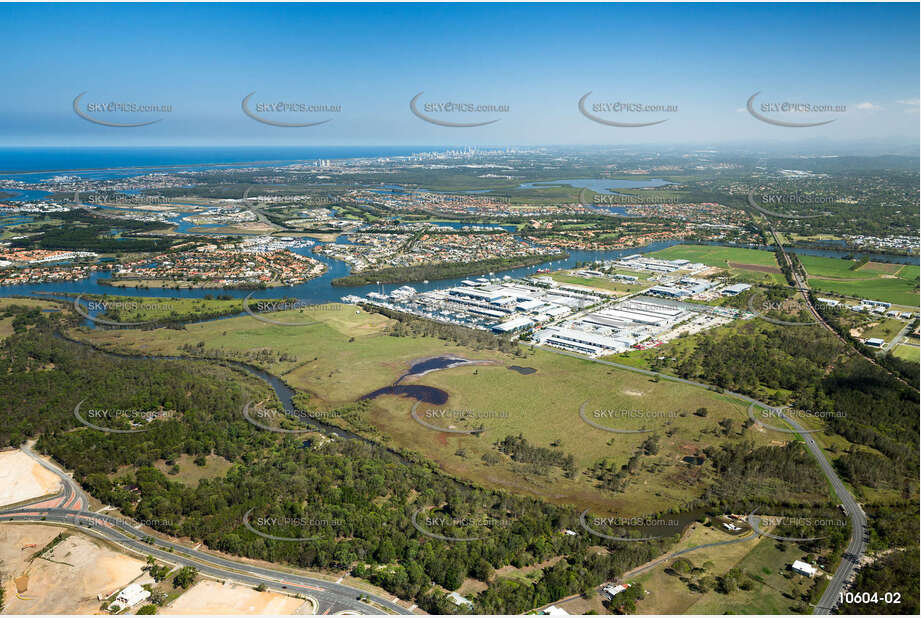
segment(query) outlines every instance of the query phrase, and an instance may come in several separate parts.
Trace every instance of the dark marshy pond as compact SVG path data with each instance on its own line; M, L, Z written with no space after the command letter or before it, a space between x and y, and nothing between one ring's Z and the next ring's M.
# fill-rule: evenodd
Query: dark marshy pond
M404 379L410 376L420 376L430 372L468 364L479 364L479 362L453 356L441 356L418 360L412 363L409 370L398 378L392 386L380 388L363 396L359 399L366 400L373 399L382 395L393 395L410 398L427 404L444 405L448 400L449 396L447 392L438 388L424 385L410 384L400 384Z
M446 404L448 397L448 393L441 389L423 385L402 385L397 384L390 386L378 389L361 397L362 400L370 400L382 395L393 395L405 397L426 403L438 405Z

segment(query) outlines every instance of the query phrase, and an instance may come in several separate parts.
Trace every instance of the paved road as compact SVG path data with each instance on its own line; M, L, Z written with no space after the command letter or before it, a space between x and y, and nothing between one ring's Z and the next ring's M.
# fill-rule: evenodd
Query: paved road
M393 613L409 615L413 612L389 600L346 585L244 563L207 552L193 549L172 541L146 534L138 530L134 522L89 511L87 497L77 484L65 471L41 458L31 450L30 445L23 445L23 451L46 468L56 473L63 481L62 499L57 501L60 506L47 506L47 500L41 501L38 506L20 506L0 513L0 521L51 522L81 527L88 532L145 555L150 554L162 561L183 566L193 566L201 573L215 578L229 580L252 586L264 585L271 589L298 593L315 598L320 604L317 613L333 613L347 610L367 614L382 614L380 609L359 601L358 596L365 596L375 604ZM67 507L83 501L79 508ZM152 543L144 543L141 538L152 539Z
M740 393L724 390L723 394L772 410L792 426L803 438L809 451L817 461L821 469L829 480L837 497L847 510L848 516L851 522L851 539L847 549L835 573L815 609L814 614L829 614L836 604L843 587L866 548L864 533L867 529L867 519L859 504L838 476L821 449L810 435L798 422L783 413L782 409L776 408ZM614 367L670 381L712 390L711 385L606 360L592 359L573 353L548 347L541 348L554 353Z
M864 534L868 534L867 519L859 504L840 479L810 434L801 433L809 450L817 460L822 470L832 485L833 489L847 512L851 522L851 539L834 575L826 588L813 613L822 615L830 614L838 602L840 593L852 574L856 564L867 548ZM791 418L781 413L784 419L798 431L803 432L804 428Z
M883 345L883 350L893 350L905 336L914 320L912 319L905 323L905 324L896 336L887 344Z
M917 388L899 375L878 363L875 358L866 353L862 349L846 339L835 330L821 315L810 299L808 282L793 266L793 262L785 250L772 225L770 231L777 246L780 250L786 264L793 276L795 287L801 293L805 303L816 320L848 348L849 353L856 353L875 366L916 392L920 392Z
M35 442L33 441L21 445L21 450L43 467L57 475L62 481L62 499L59 503L59 505L79 511L88 508L89 504L89 499L77 482L63 469L59 467L54 463L42 458L31 449Z
M277 589L282 582L294 589L312 590L311 595L328 603L337 603L354 609L357 604L366 612L369 608L358 603L355 599L362 591L338 584L293 575L243 564L194 550L157 538L156 545L184 552L189 558L164 552L172 561L187 560L202 572L217 577L250 583L261 583ZM814 612L818 614L830 613L837 601L839 594L865 549L864 533L867 522L866 517L859 505L839 478L821 450L808 433L802 433L808 448L829 480L838 498L847 510L851 523L851 540L846 553ZM610 361L589 358L578 354L540 345L543 350L665 380L713 390L713 386L703 383ZM799 432L805 432L804 428L777 409L746 395L724 390L723 394L773 410ZM85 495L65 472L44 462L45 466L62 476L71 487L69 491L82 495L86 506ZM393 612L408 614L412 612L387 600L368 596ZM47 517L73 518L75 514L73 510L50 509ZM94 526L105 535L116 535L121 526L116 519L113 526ZM151 546L126 538L147 553L153 553ZM106 517L81 510L78 515L99 520ZM805 290L801 289L815 317L828 327L809 302ZM106 537L129 546L125 539ZM720 544L738 542L745 539L735 539ZM237 574L237 570L244 571L245 575ZM130 525L124 524L132 532Z

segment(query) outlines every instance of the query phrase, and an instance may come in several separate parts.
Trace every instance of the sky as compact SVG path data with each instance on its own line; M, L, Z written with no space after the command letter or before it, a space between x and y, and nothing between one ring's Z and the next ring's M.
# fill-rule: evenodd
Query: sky
M327 145L596 145L822 141L887 141L917 143L919 132L919 4L643 4L0 4L4 54L0 67L0 146ZM813 127L787 127L753 117L745 103L758 91L752 109L769 119L798 123L835 122ZM170 106L157 112L110 111L108 103ZM274 111L265 105L276 104L335 106L321 111ZM784 103L830 105L830 111L781 111ZM441 103L491 107L491 111L444 112ZM612 103L663 106L649 111L623 111ZM113 127L101 123L135 123L160 120L138 127ZM602 121L645 124L666 121L642 127L611 126ZM310 126L276 126L262 121L304 124L328 121ZM83 92L76 108L97 123L74 112L74 99ZM443 126L449 122L482 126Z

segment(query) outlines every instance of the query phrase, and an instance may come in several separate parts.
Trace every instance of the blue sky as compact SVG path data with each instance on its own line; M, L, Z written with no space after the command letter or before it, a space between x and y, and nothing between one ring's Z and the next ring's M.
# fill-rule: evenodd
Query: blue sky
M0 101L0 145L149 145L564 144L721 143L731 141L918 139L919 5L909 4L619 4L542 4L260 5L0 4L4 51L0 71L5 94ZM757 103L790 102L846 106L847 112L766 115L792 121L837 120L826 126L793 129L758 121L745 110L746 99L761 90ZM93 113L104 121L131 122L162 118L160 123L138 128L115 128L91 123L73 114L72 101L85 90L82 101L171 105L170 113ZM321 113L260 113L261 117L289 122L333 119L324 125L297 128L269 126L244 115L240 100L255 91L251 104L274 102L339 105L341 111ZM579 112L577 101L591 90L588 105L611 102L678 106L670 113L599 113L610 120L638 122L668 119L664 124L638 128L612 127L591 121ZM430 113L429 117L456 122L500 121L475 128L446 127L426 122L410 113L409 100L423 90L419 104L447 102L509 106L504 113Z

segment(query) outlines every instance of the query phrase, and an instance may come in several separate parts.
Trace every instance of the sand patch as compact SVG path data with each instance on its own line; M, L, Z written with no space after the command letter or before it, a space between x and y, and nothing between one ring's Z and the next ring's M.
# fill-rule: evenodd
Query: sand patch
M194 614L211 615L255 614L268 615L292 615L304 604L304 600L269 591L259 592L249 587L204 580L197 583L168 606L161 609L160 614L169 615Z
M58 476L45 468L18 449L10 451L0 452L0 506L5 506L52 494L57 493L62 485Z
M97 598L97 594L107 595L121 589L133 581L143 584L153 581L141 570L144 562L115 550L106 543L67 528L27 524L5 524L0 527L0 558L3 562L3 584L6 605L5 612L11 614L93 614L98 612L103 602ZM61 532L71 534L41 558L30 561L31 557ZM26 590L17 595L17 584L26 586ZM23 550L23 546L33 543L37 546Z

